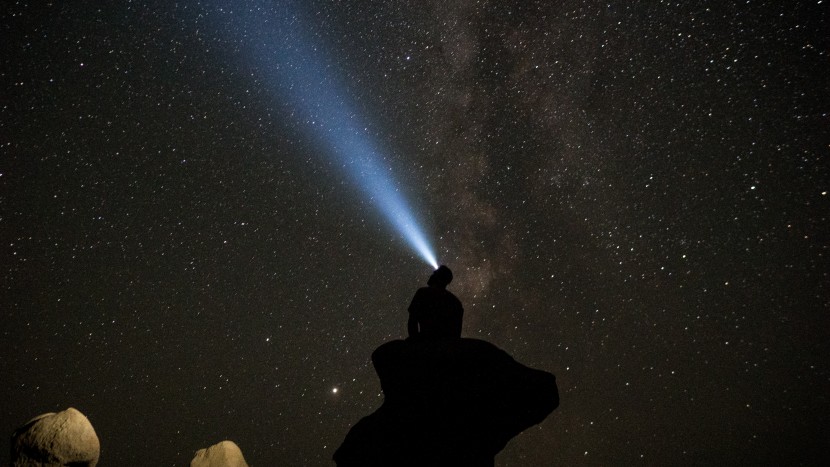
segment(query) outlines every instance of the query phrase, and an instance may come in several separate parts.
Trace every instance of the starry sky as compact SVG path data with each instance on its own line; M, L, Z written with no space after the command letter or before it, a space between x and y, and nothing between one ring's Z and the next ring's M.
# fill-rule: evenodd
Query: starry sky
M497 466L598 465L816 464L827 460L830 418L830 300L828 296L828 114L828 2L528 1L186 1L6 2L0 8L2 98L0 102L0 423L6 436L36 414L76 407L90 418L102 442L101 465L187 465L195 450L227 438L236 442L252 465L327 465L351 425L380 406L383 399L369 356L380 343L405 336L408 301L432 271L309 131L313 123L276 89L271 75L291 57L255 57L246 23L253 18L287 18L302 31L347 100L419 220L438 258L456 272L450 288L465 304L464 336L490 340L524 364L556 374L563 402L543 423L516 437L496 459Z

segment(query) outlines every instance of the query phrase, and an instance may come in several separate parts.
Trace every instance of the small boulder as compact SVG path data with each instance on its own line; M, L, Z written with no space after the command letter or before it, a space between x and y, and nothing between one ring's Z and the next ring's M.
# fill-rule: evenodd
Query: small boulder
M197 451L190 464L191 467L248 467L248 466L239 447L233 441L225 440L207 448L201 449Z
M86 416L74 408L69 408L61 412L43 414L34 418L13 433L11 441L11 467L44 467L73 466L96 467L100 454L100 443L95 431Z

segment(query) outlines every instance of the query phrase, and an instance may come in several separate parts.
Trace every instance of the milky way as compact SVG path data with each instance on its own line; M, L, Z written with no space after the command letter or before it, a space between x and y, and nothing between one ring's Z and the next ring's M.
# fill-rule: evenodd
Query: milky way
M557 374L562 404L546 421L516 437L496 459L497 465L781 465L826 463L830 383L830 318L828 298L828 45L827 2L750 3L566 2L303 2L303 33L335 83L308 84L320 94L339 89L354 119L345 124L323 111L330 132L355 130L367 140L413 209L441 261L454 269L452 289L465 306L464 336L489 340L526 365ZM4 35L0 124L0 230L2 269L0 362L2 431L8 434L35 415L72 406L88 416L102 441L101 465L187 465L195 450L228 438L236 442L252 465L326 465L351 426L384 400L369 358L377 345L406 335L406 306L431 269L375 211L381 196L361 191L322 137L309 132L309 116L289 93L280 93L268 68L288 65L277 55L266 65L251 57L252 19L285 18L286 3L255 2L260 8L188 2L14 4L0 8Z

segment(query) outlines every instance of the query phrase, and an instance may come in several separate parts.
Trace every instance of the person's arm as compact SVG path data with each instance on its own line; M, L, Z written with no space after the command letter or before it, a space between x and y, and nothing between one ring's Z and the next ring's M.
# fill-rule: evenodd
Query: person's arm
M408 324L408 334L411 339L417 336L419 332L417 320L411 312L410 314Z
M463 307L460 301L456 298L455 303L456 301L456 309L457 319L455 323L454 336L460 337L462 332L463 322Z
M407 328L408 328L408 335L412 338L416 337L419 333L418 319L416 318L417 311L420 307L421 296L422 294L420 288L416 293L411 302L408 308L409 316Z

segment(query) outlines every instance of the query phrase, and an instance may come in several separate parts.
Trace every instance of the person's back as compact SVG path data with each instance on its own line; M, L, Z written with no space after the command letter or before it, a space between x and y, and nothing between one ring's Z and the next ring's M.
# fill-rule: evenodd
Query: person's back
M428 282L429 287L423 287L417 291L409 307L409 315L408 332L410 338L423 339L458 338L461 334L463 315L463 308L459 299L445 288L452 281L452 273L446 266L442 266L433 273Z

